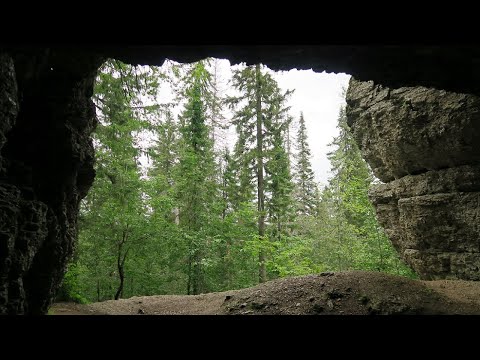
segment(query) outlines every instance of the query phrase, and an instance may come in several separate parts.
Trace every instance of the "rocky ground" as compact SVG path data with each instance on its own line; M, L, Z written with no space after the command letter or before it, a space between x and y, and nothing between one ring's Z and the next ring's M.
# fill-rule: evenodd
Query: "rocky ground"
M350 271L349 272L327 273L274 280L251 288L215 293L196 295L170 295L133 297L128 299L114 300L84 305L65 303L57 303L52 306L49 313L56 315L178 315L358 315L392 315L396 314L415 315L433 315L480 314L480 282L453 280L429 281L414 280L376 272Z

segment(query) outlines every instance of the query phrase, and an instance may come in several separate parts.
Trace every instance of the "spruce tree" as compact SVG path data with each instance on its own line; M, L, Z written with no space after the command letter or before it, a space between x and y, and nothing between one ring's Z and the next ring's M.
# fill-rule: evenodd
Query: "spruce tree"
M175 167L178 160L178 127L175 123L171 113L167 111L166 120L153 127L157 137L154 142L154 146L149 149L149 157L152 161L152 165L148 171L150 188L148 193L151 199L150 204L155 215L164 218L164 220L178 223L178 209L173 205L174 172Z
M295 165L295 197L297 214L305 216L314 215L316 210L317 187L314 178L314 173L312 169L310 160L311 156L310 148L309 148L304 116L302 111L300 115L298 133L297 132L296 147L297 152L295 155L296 164Z
M215 217L212 207L215 201L215 197L218 193L215 179L215 166L212 143L206 123L205 93L203 90L209 76L204 63L201 61L194 64L189 72L188 85L185 92L187 102L180 123L181 142L180 159L177 171L177 196L179 204L179 223L188 245L187 272L188 279L187 288L187 294L197 294L206 291L205 273L203 265L207 255L206 241L212 229L210 225Z
M268 219L271 224L270 230L271 238L280 241L283 235L287 235L290 227L294 219L294 211L292 194L293 186L289 157L286 149L285 136L290 123L290 118L280 118L273 116L266 123L266 127L269 134L269 148L267 154L265 166L266 172L266 182Z
M285 125L289 120L288 115L289 108L285 104L287 97L291 94L291 90L282 93L276 82L270 74L261 71L261 65L257 64L234 72L232 81L234 88L240 92L239 96L229 98L228 102L235 111L233 121L238 135L238 139L235 147L235 159L240 166L240 186L250 189L251 179L249 174L256 174L256 197L258 216L258 240L264 244L259 250L259 282L267 281L266 260L267 262L266 245L266 220L268 213L275 222L275 226L279 225L280 212L277 205L285 203L280 197L289 193L288 187L280 188L285 184L278 178L282 176L279 172L285 150L278 139L284 137ZM266 208L266 195L275 197L270 197L270 209ZM266 166L270 162L270 173L265 174ZM267 189L276 191L266 194ZM266 158L270 156L270 160Z

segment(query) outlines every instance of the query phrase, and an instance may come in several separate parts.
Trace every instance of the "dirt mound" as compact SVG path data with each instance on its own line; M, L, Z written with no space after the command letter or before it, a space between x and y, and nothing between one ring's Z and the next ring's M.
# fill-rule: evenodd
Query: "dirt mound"
M346 315L441 314L480 314L480 282L446 280L438 281L420 281L376 272L350 271L349 272L327 273L274 280L251 288L217 293L185 296L177 295L148 296L82 305L76 304L71 310L81 315L92 314L104 314L191 315L195 314L208 315L261 315ZM66 314L66 304L54 304L51 309L52 314Z

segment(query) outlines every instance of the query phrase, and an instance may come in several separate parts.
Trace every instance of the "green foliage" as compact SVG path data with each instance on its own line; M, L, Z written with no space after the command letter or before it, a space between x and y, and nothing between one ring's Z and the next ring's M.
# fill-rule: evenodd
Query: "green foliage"
M282 92L277 83L272 76L258 65L243 68L235 71L232 80L233 87L240 93L236 96L230 97L226 101L234 112L232 123L235 127L238 137L235 147L233 160L236 165L236 172L229 179L236 177L237 190L232 197L232 201L242 202L256 200L258 207L258 238L252 243L257 246L251 247L261 259L270 259L274 251L267 244L271 241L280 241L282 236L286 234L294 216L291 195L293 187L290 171L290 162L284 144L285 136L291 121L286 104L288 98L292 91ZM259 260L261 282L265 280L263 260ZM264 222L269 224L265 229Z
M82 304L87 304L88 300L80 293L80 277L82 269L78 265L77 263L72 263L69 267L69 269L65 275L63 281L61 292L57 295L57 299L59 298L64 301L68 301L77 303Z
M216 219L215 212L216 204L217 184L215 180L215 165L212 142L209 136L209 130L205 122L206 107L205 103L206 87L210 78L210 74L206 69L204 63L201 61L193 65L187 75L187 85L184 95L187 101L181 120L180 132L181 136L179 159L176 176L176 198L178 202L180 230L183 234L183 240L188 246L187 260L187 274L188 278L187 289L187 294L198 294L207 290L208 286L205 279L205 272L212 262L207 256L207 242L215 235L212 233L213 223Z
M271 268L271 271L277 273L279 277L304 275L321 272L325 270L325 265L321 262L317 262L314 255L311 239L306 237L294 236L282 239L282 242L277 245L277 253L274 259L268 264Z
M138 293L151 294L178 291L176 285L181 276L173 271L166 274L165 267L175 261L175 257L169 258L164 262L158 261L164 256L166 248L173 247L175 232L161 215L149 212L153 205L148 203L146 195L150 195L153 185L141 178L138 163L141 150L135 143L142 132L156 130L159 125L158 118L166 112L154 102L160 81L164 76L155 68L141 69L126 65L116 61L107 61L101 69L96 83L94 100L100 122L94 134L94 142L96 150L96 180L89 194L82 204L79 221L80 230L76 264L79 292L90 301L98 301L111 299L117 296L132 296ZM162 196L154 197L154 204L166 209L173 202L161 192Z
M303 113L301 113L299 121L299 127L297 135L297 148L295 172L295 190L294 195L296 203L296 210L298 215L311 215L315 214L317 202L316 201L317 186L314 180L314 174L312 169L310 160L311 154L308 142L306 127Z
M338 125L341 134L333 140L334 151L328 154L332 167L333 176L328 185L324 190L320 204L325 230L332 242L336 244L335 248L331 250L332 258L330 262L330 270L363 270L380 271L412 277L416 275L401 262L392 245L379 226L375 216L375 211L368 198L368 189L373 179L370 169L363 159L346 122L345 110L342 106L339 116Z
M271 148L267 150L265 166L266 174L266 189L267 193L266 206L268 214L267 219L273 224L269 229L272 239L281 240L282 236L288 234L291 226L295 219L292 191L294 186L292 180L288 155L284 147L284 130L291 119L286 119L285 123L274 126L267 126L267 131L271 132Z

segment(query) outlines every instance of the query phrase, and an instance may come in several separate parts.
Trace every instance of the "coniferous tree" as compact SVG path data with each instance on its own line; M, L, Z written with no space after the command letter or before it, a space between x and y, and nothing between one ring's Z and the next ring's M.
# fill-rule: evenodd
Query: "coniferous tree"
M292 194L293 186L290 170L290 163L287 151L285 150L284 134L290 123L290 119L276 119L273 116L273 123L267 122L266 126L267 130L271 135L269 138L269 148L265 165L266 173L267 206L268 212L268 219L271 224L270 232L271 238L280 241L282 236L288 233L288 229L294 219L294 211Z
M298 215L314 215L316 210L317 187L314 178L314 174L312 169L310 160L311 154L308 143L307 132L303 113L300 114L299 125L296 142L297 144L296 148L297 152L295 156L296 161L295 170L295 190L296 210Z
M236 190L234 195L232 198L233 206L237 209L244 205L243 204L252 202L256 198L255 193L256 186L255 185L256 172L255 167L255 152L251 151L249 148L248 140L252 135L245 132L242 127L237 126L237 133L238 137L236 141L232 158L232 165L236 180Z
M202 61L194 64L189 72L188 86L185 92L187 102L182 116L180 129L181 137L181 143L180 158L177 176L177 193L179 205L179 223L188 244L187 271L188 277L187 294L198 294L206 290L205 275L203 266L206 258L206 240L212 235L210 225L215 217L212 207L217 193L217 185L214 180L215 166L212 142L209 136L209 130L206 124L205 93L203 89L210 75L206 69Z
M275 80L267 73L262 73L260 63L234 72L233 79L233 86L240 92L239 96L229 98L228 102L235 111L233 122L236 128L238 136L235 153L237 162L241 164L240 176L241 182L250 183L249 174L256 174L256 196L258 215L258 239L263 245L258 250L259 272L259 282L267 281L266 260L267 242L266 231L266 220L267 214L278 214L279 210L274 208L273 204L284 204L283 200L270 198L271 211L266 210L266 187L276 188L275 196L280 196L288 193L287 189L278 190L282 181L275 177L279 169L275 162L280 163L284 158L281 153L286 151L279 144L278 138L282 136L285 125L289 120L287 115L289 108L284 104L291 91L286 92L282 94ZM272 156L270 170L269 179L265 179L265 168L268 154ZM271 219L276 221L278 226L278 220L275 216ZM266 180L275 185L267 185Z
M152 165L148 172L149 178L150 190L149 194L151 199L150 203L155 214L164 217L164 219L178 224L178 210L173 203L174 175L174 170L178 160L178 127L175 123L171 113L167 111L165 121L160 123L154 127L157 137L152 147L149 151L149 156L152 161Z
M220 64L218 59L209 59L208 63L211 69L211 73L208 90L206 93L207 120L207 126L209 126L215 154L217 158L220 158L222 150L225 146L225 131L228 127L226 116L225 118L223 106L225 100L223 95L224 89L222 76L221 75Z
M227 214L233 212L237 208L238 204L238 185L236 181L237 176L235 164L228 148L225 148L223 152L222 163L222 198L224 203L222 213L222 219L226 219L225 218Z

